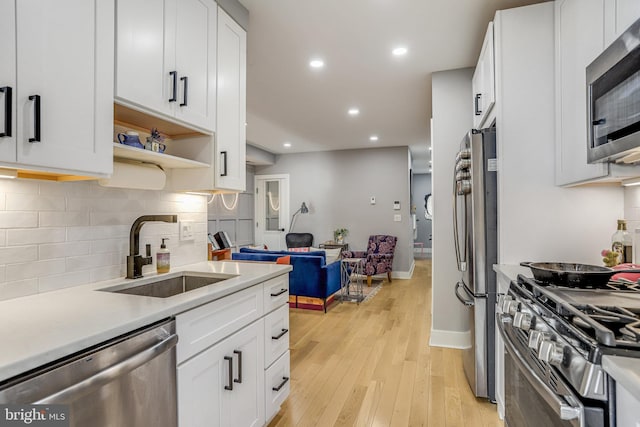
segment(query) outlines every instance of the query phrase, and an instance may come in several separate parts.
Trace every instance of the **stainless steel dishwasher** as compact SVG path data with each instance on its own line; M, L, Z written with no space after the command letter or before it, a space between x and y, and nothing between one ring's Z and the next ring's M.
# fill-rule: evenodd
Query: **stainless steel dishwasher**
M114 339L0 384L0 404L68 404L70 426L77 427L152 427L175 427L177 422L176 361L176 345L178 338L175 332L175 321L170 320L157 323Z

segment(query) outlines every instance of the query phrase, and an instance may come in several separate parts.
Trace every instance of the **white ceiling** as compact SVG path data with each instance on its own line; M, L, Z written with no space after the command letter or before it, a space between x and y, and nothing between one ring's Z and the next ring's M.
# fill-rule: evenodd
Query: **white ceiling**
M247 141L272 153L287 153L394 146L409 146L414 160L414 172L428 172L431 110L431 74L436 71L475 66L487 25L497 10L542 2L539 0L239 0L250 12L247 73ZM326 64L322 70L310 69L309 62L312 57L321 57ZM408 47L408 54L403 57L394 57L390 51L399 44ZM361 113L353 118L346 113L350 107L358 107ZM378 142L369 142L369 135L379 135ZM283 148L283 142L291 142L292 148Z

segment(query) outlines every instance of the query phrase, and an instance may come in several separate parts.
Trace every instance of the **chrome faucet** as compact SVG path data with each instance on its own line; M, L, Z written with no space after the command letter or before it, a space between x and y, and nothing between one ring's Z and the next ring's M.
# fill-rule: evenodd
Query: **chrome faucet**
M130 253L127 257L127 278L132 279L143 277L142 274L142 266L152 264L150 245L146 245L146 256L142 257L139 253L139 233L144 223L154 221L173 223L177 223L177 215L145 215L136 219L133 224L130 231Z

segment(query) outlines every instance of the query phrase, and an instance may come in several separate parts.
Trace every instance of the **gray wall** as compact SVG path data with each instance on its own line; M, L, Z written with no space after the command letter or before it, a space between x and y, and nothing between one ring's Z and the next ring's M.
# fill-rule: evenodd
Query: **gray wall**
M253 244L254 240L254 167L247 164L246 181L246 191L238 194L238 201L236 206L230 210L225 207L221 199L223 196L227 206L231 207L234 200L234 194L229 194L224 195L218 194L208 203L208 233L214 234L218 231L226 231L235 246L245 246Z
M454 294L454 285L460 278L456 263L454 247L452 211L452 183L455 158L460 142L465 134L472 128L472 99L471 80L473 69L468 68L434 73L432 77L432 109L433 113L432 148L432 172L434 203L433 234L433 269L432 326L431 345L464 346L469 344L467 310L457 299Z
M431 174L413 174L412 189L412 195L413 203L416 208L417 224L417 237L414 242L424 242L424 248L432 248L432 243L431 237L432 233L432 221L425 218L425 196L432 193L431 184Z
M351 249L364 250L370 234L386 234L398 236L393 268L397 272L409 272L413 264L413 239L409 192L409 155L407 146L358 150L347 150L279 155L274 166L256 166L256 175L277 174L290 174L290 204L292 211L304 201L309 206L310 214L298 215L295 226L295 232L311 232L314 236L314 245L333 239L333 230L340 227L349 229L349 234L346 239ZM393 211L393 201L401 201L401 210ZM394 214L401 214L401 222L394 222ZM376 205L370 205L371 196L376 197Z

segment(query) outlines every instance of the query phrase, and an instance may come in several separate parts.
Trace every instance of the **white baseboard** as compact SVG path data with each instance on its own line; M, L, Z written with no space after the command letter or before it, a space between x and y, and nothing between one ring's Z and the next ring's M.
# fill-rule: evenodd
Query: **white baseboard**
M392 271L391 276L393 277L391 278L404 279L411 279L412 277L415 266L415 262L413 259L409 271Z
M413 252L416 253L420 254L431 255L432 253L432 248L429 248L425 247L422 251L420 247L416 248L414 246L414 248Z
M471 347L471 331L460 332L456 331L436 330L432 329L430 337L429 345L433 347L443 347L461 349L466 349Z

